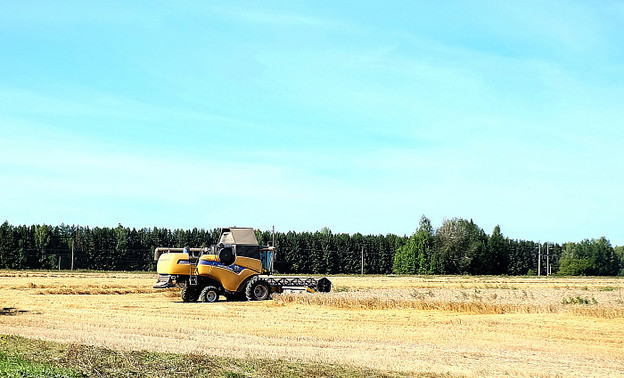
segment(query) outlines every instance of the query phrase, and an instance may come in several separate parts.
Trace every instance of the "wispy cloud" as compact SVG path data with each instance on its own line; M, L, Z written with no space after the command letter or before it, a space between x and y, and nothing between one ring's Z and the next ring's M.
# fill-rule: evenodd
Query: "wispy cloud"
M326 226L342 231L411 233L423 212L435 220L455 216L471 217L487 230L500 222L507 235L544 240L619 234L619 202L624 183L619 173L624 157L620 151L624 72L620 57L621 34L616 1L604 5L576 3L458 3L444 8L422 2L384 5L382 13L376 6L311 3L220 5L191 1L175 5L114 2L109 6L62 3L30 10L17 2L4 7L0 19L4 41L0 63L0 180L4 183L2 209L11 222L85 222L98 225L122 223L203 226L245 224L267 228L275 221L297 230Z

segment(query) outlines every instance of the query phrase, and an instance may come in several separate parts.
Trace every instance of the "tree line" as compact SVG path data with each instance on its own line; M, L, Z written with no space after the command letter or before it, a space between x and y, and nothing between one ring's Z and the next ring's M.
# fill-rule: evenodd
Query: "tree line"
M585 275L624 275L624 247L613 247L606 238L594 239L586 239L578 243L571 242L563 244L549 243L538 243L531 241L511 239L503 236L498 225L493 229L491 236L487 234L471 220L456 218L444 220L440 227L434 230L429 219L423 216L415 233L396 251L393 268L394 273L417 274L532 275L538 274Z
M410 236L333 233L328 227L314 232L275 232L256 230L256 235L260 244L267 245L274 239L277 249L275 268L278 272L293 274L388 274L485 274L530 275L534 274L597 275L624 275L624 247L612 247L607 238L587 239L578 243L552 244L510 239L502 235L498 225L489 236L471 220L455 218L446 220L435 230L429 219L423 216L417 230ZM202 247L217 243L221 229L177 229L157 228L100 227L33 225L12 225L5 221L0 227L0 269L69 269L154 271L153 251L158 246L179 247L189 246Z

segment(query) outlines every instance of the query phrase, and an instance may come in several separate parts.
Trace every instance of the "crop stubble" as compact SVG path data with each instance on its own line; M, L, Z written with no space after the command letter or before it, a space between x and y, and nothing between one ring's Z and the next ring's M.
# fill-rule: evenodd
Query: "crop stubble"
M192 352L239 357L281 358L363 366L389 371L445 373L463 375L504 375L537 376L558 374L568 376L604 376L624 374L624 280L613 278L434 277L332 277L335 292L327 294L285 294L265 302L181 303L176 291L158 291L150 289L156 277L152 274L41 272L20 272L0 271L0 307L10 310L0 318L0 333L67 342L75 342L124 350L145 350L187 353Z

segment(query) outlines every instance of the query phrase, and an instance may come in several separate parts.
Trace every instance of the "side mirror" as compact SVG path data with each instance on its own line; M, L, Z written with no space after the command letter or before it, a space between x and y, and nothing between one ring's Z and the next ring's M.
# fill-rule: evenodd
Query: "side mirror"
M223 264L228 266L233 264L236 260L236 256L234 252L232 247L224 247L219 250L218 255L219 261Z

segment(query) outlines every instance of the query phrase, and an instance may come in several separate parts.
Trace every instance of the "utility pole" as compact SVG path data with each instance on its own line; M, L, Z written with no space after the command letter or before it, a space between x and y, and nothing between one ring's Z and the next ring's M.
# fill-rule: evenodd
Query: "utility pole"
M364 273L364 248L362 245L361 252L361 275L365 274Z
M550 274L550 270L549 255L549 250L550 246L551 245L547 244L547 253L546 270L547 268L546 275L548 276Z
M541 241L538 248L538 276L541 276Z
M71 256L71 266L70 270L73 271L74 269L74 240L72 239Z
M270 269L270 274L273 274L274 270L274 264L276 251L275 240L275 227L273 224L272 229L272 242L271 246L273 247L273 250L271 254Z

